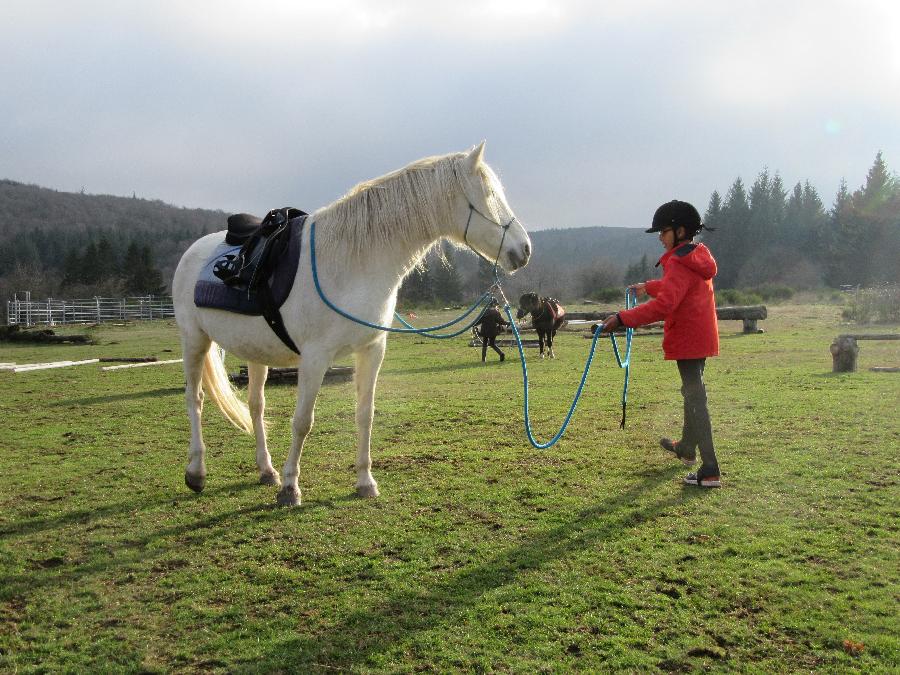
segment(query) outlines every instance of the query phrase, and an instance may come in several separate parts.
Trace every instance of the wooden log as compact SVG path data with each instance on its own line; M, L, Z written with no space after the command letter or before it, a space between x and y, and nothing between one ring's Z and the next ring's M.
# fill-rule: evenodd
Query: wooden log
M58 335L51 329L30 329L24 330L18 325L0 327L0 340L15 342L23 342L49 344L71 343L74 344L89 344L91 340L90 336L81 334L69 335Z
M268 368L267 383L297 385L297 368ZM323 379L323 383L334 383L352 380L355 370L353 366L332 366L327 370ZM239 372L229 375L231 382L238 385L246 385L249 380L247 365L239 365Z
M663 331L641 331L635 330L632 337L655 336L659 336L663 335ZM625 338L626 336L625 331L616 329L613 333L617 338ZM583 333L583 337L586 339L593 339L593 332L588 331Z
M900 372L900 367L871 367L869 371L876 372Z
M71 360L39 364L24 364L20 366L16 366L13 370L14 373L30 372L32 371L50 369L97 363L99 359L96 358L90 359L76 361Z
M151 366L172 364L177 363L181 363L184 359L172 359L174 360L155 361L149 362L129 363L120 365L100 367L100 371L106 371Z
M833 372L856 372L857 368L857 359L859 348L855 339L847 336L837 336L829 348L833 358Z
M154 356L149 356L147 357L102 357L98 360L103 363L133 363L154 362L158 361L158 358Z
M767 308L763 305L756 305L754 306L725 306L716 308L716 312L718 320L743 320L743 333L764 333L762 329L758 328L757 321L767 319Z
M518 342L514 339L504 338L498 338L495 342L497 346L516 346ZM524 339L522 342L523 347L539 347L539 340L535 339ZM469 341L469 346L474 347L481 347L482 343L480 339L474 339Z
M845 334L843 335L839 335L838 338L851 338L857 340L900 340L900 334Z
M565 317L570 320L602 321L616 312L614 311L580 312L567 312Z

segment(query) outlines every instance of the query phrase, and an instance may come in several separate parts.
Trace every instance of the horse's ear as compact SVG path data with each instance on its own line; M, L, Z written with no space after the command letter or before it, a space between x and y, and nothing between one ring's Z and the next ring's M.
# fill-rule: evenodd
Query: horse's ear
M474 172L478 165L483 162L484 149L486 141L483 141L472 149L469 154L468 159L470 169Z

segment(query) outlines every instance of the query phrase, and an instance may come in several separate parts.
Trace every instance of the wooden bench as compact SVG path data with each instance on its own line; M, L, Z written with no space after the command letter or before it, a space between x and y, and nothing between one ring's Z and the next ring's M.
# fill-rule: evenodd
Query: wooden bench
M843 334L836 337L830 346L830 350L833 360L833 372L857 372L857 359L859 351L858 340L900 340L900 334ZM881 372L896 372L900 369L889 367L880 367L874 370Z
M266 384L286 384L297 385L298 377L297 368L281 368L269 367ZM355 370L353 366L331 366L326 372L323 378L325 384L348 381L352 380ZM228 376L233 384L244 385L248 384L249 379L247 366L243 364L239 366L239 372Z
M755 305L751 306L725 306L716 308L717 318L721 320L743 320L743 333L764 333L762 329L758 328L757 321L767 319L767 309L765 305ZM574 320L602 321L615 312L607 311L598 312L567 312L567 319Z
M717 318L720 320L739 320L743 321L743 333L763 333L764 329L758 328L757 321L767 319L767 309L765 305L754 305L752 306L725 306L716 308Z

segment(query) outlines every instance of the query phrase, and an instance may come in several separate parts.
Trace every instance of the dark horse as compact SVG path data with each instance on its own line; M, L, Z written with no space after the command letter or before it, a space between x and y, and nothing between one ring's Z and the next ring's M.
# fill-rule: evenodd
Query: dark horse
M555 358L552 344L556 333L565 321L565 310L556 299L545 297L540 297L534 292L524 294L520 297L517 318L520 319L530 313L533 328L537 331L540 349L540 357L544 359L544 348L545 340L550 358Z

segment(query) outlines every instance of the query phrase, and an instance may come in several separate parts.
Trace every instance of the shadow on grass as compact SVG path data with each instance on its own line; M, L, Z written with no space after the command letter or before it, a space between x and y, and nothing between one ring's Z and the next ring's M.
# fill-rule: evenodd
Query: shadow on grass
M765 333L757 333L753 332L747 333L741 331L736 333L719 333L720 340L725 339L738 339L750 337L757 337L761 335L765 335Z
M507 367L519 364L517 353L513 359L508 352L506 361L501 364L497 356L492 352L488 355L494 357L487 362L483 364L478 356L474 362L470 362L451 364L445 364L416 368L394 368L382 370L382 374L397 375L436 373L476 368L503 367Z
M517 583L521 574L531 573L581 550L618 539L624 531L657 518L673 507L702 496L702 491L677 491L651 504L641 504L641 499L660 482L669 480L679 469L670 467L652 472L624 493L608 497L593 507L583 511L567 523L545 531L478 564L448 575L443 581L419 590L402 590L350 613L326 631L281 641L259 659L241 663L240 667L251 672L303 672L325 669L356 671L374 665L377 656L414 640L417 632L428 631L463 620L469 610L488 592Z
M0 537L30 534L41 531L68 526L74 524L88 524L94 520L118 516L125 513L133 513L139 510L153 509L168 504L175 505L217 495L234 495L252 489L263 489L257 482L247 481L237 481L217 487L207 488L201 496L193 493L186 487L177 494L149 500L139 498L89 509L70 511L49 517L29 519L0 527ZM68 496L48 497L32 495L21 495L19 501L52 502L65 500Z
M47 403L47 407L55 407L76 406L100 404L119 402L131 400L139 400L149 398L159 398L176 394L184 395L184 386L180 387L168 387L145 391L101 396L89 397L78 399L69 399Z
M286 509L276 506L273 493L265 498L267 502L221 512L182 523L148 531L141 536L124 536L109 546L109 557L90 563L54 561L51 568L19 574L0 575L0 600L32 594L42 587L62 583L74 583L97 574L107 574L136 566L145 567L149 562L169 556L183 544L193 549L207 540L222 538L223 529L235 521L257 514L268 519L293 519L313 510L333 508L342 503L358 499L355 493L335 498L311 502L293 509ZM75 524L90 525L97 520L136 511L135 502L124 502L96 509L75 511L53 518L27 522L0 529L0 536L25 534L54 527L63 527ZM219 497L238 494L252 489L269 490L258 484L238 481L213 489L208 489L199 495L187 491L178 495L141 503L144 510L169 504L176 506L214 496ZM168 542L166 546L158 546L159 542Z

